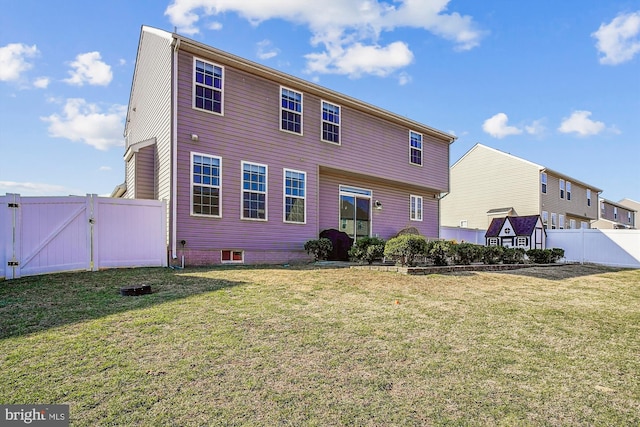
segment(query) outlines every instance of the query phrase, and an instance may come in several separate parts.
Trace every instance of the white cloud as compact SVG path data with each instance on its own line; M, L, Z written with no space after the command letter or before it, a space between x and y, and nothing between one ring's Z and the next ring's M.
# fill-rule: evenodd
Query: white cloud
M32 68L32 64L27 60L36 56L39 52L36 45L30 46L19 43L12 43L0 48L0 73L0 81L13 81L18 80L23 72Z
M7 181L0 181L0 194L11 193L19 194L22 196L38 196L61 195L66 195L76 193L78 192L63 186L46 183L20 182Z
M513 126L508 126L508 116L504 113L499 113L484 121L482 128L485 132L490 135L496 138L500 139L510 135L515 135L520 134L523 132L520 128Z
M308 71L320 73L345 74L355 78L365 74L370 74L384 77L396 70L410 64L413 60L413 54L404 42L395 42L385 47L371 45L367 46L357 43L347 47L346 49L338 48L319 54L307 54L308 64Z
M458 50L468 50L478 45L483 35L470 16L463 16L458 13L446 13L449 0L400 0L392 2L373 0L266 0L256 1L212 0L175 0L164 12L180 32L189 35L197 34L200 17L212 16L228 12L237 14L255 25L270 19L280 19L308 27L312 34L311 45L321 47L322 51L307 54L307 72L347 74L353 77L363 74L386 75L409 64L413 56L405 42L395 41L384 47L378 43L381 32L394 30L398 28L412 28L426 31L453 42ZM364 53L374 55L375 63L363 57ZM361 56L351 59L346 54L355 54Z
M412 76L405 72L401 72L398 76L398 81L399 85L403 86L410 83L412 80Z
M575 133L582 137L599 134L601 132L605 129L605 123L598 121L594 121L589 118L592 113L588 111L583 111L579 110L573 112L570 117L564 118L558 130L562 133Z
M265 39L257 43L257 55L260 59L264 60L272 58L278 55L279 51L278 49L273 47L270 40Z
M109 166L101 166L99 169L99 171L110 171L113 169Z
M527 133L531 135L541 135L546 131L546 127L543 125L543 121L541 120L534 120L530 125L526 125L524 128Z
M616 65L631 60L640 50L640 11L619 15L607 24L602 24L596 32L592 33L592 37L597 39L596 47L602 55L599 60L601 64L612 65Z
M73 69L68 72L72 76L64 81L72 85L82 86L85 84L106 86L110 83L113 77L111 67L101 60L101 54L98 52L90 52L76 55L76 60L70 63Z
M211 22L208 26L209 29L212 30L217 31L222 30L223 26L223 24L219 22L213 21L215 22Z
M83 99L73 98L66 101L62 114L55 114L41 119L49 123L48 131L51 137L64 138L74 141L80 141L101 150L106 150L112 147L122 146L124 140L122 135L126 113L126 105L113 105L107 113L102 113L97 105L88 103Z
M48 86L50 82L50 79L47 77L39 77L33 82L33 86L37 88L44 89L46 89Z

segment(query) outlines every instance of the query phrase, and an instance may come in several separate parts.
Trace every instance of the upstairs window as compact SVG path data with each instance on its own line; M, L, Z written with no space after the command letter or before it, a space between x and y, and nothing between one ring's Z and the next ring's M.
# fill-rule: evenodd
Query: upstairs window
M542 172L541 175L541 192L544 194L548 193L547 192L547 174L544 172Z
M601 213L603 216L606 212L605 204L604 201L601 201L600 204Z
M341 107L337 105L324 101L322 101L322 140L331 143L340 144L340 113Z
M571 182L567 181L566 184L566 194L568 202L570 199L571 201Z
M414 131L410 131L410 164L421 165L423 164L422 156L423 152L423 135Z
M191 160L192 179L191 192L192 215L203 215L221 217L220 201L221 181L221 158L192 153Z
M194 108L219 114L223 114L223 67L197 59L194 59Z
M410 198L410 220L415 221L423 221L423 197L419 196L411 195Z
M614 219L618 220L616 219L618 219L618 211L617 207L613 207Z
M281 87L281 130L302 135L302 119L303 97L302 93L289 89Z
M562 179L560 179L559 182L560 198L563 199L565 198L565 181Z
M631 223L632 221L632 216L630 211L629 213L628 211L627 216L628 223Z
M591 206L591 190L589 189L586 190L587 200L587 206Z
M303 172L285 169L284 172L284 192L285 196L284 201L284 222L297 223L305 223L306 203L306 173Z
M253 163L242 162L242 219L246 219L267 220L267 166Z

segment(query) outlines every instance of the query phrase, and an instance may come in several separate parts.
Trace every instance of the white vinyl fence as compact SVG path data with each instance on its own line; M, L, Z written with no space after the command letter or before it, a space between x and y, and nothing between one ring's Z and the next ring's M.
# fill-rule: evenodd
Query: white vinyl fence
M547 230L547 248L555 247L564 249L566 262L592 263L616 267L640 268L640 230L611 230L589 229L568 229L563 230Z
M103 198L96 195L60 197L22 197L16 193L0 197L0 278L8 279L53 272L80 270L95 271L101 268L151 266L167 266L166 229L166 207L164 201Z
M440 238L447 240L454 240L459 243L463 242L481 245L485 246L485 236L486 230L475 229L456 227L440 226Z

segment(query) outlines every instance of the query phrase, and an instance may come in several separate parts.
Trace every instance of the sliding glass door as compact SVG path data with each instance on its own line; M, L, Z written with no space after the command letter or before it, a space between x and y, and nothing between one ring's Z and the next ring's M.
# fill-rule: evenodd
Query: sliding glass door
M340 185L340 208L339 229L347 234L356 241L359 237L366 237L370 236L371 230L371 208L372 192L369 190Z

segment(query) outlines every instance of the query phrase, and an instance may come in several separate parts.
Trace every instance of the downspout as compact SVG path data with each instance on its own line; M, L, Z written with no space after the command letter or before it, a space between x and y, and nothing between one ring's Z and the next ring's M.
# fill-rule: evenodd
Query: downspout
M172 151L171 156L172 160L171 187L171 226L171 250L173 259L177 259L177 170L177 98L178 76L178 51L180 44L180 40L175 37L172 45L173 49L172 66L172 102L171 106L172 122Z

